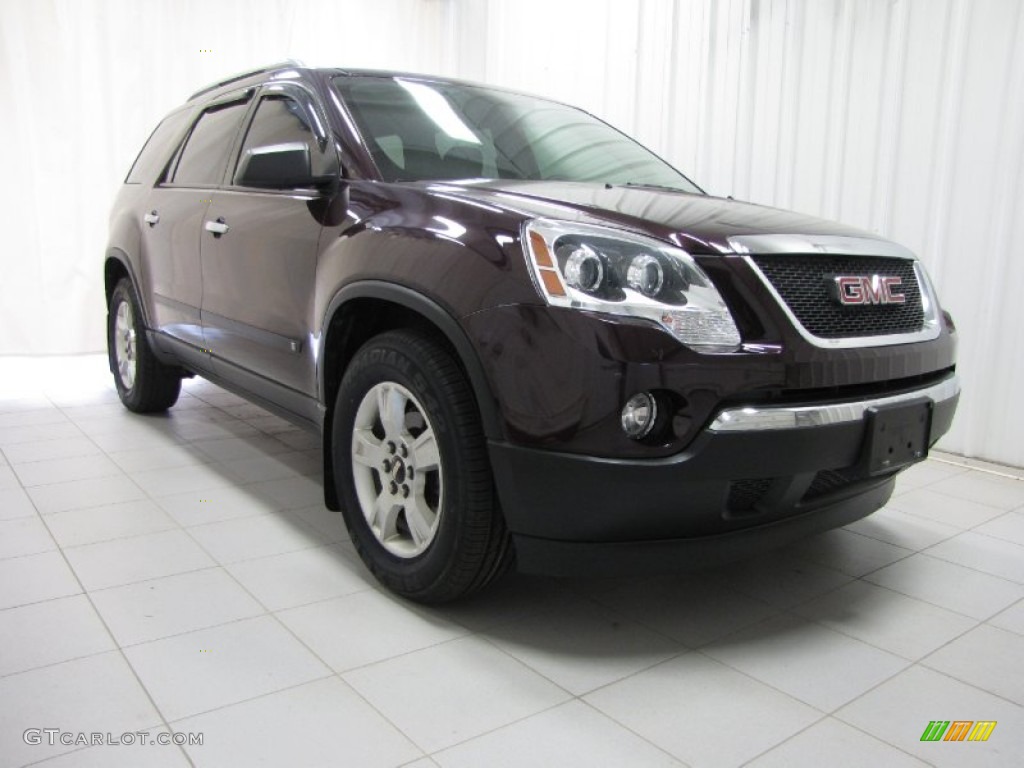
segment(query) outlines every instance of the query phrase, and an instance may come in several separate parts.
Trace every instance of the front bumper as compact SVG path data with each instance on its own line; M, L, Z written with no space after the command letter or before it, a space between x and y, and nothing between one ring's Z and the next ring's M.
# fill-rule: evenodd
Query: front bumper
M955 375L928 387L860 401L730 409L721 412L683 453L660 459L614 459L553 452L492 441L490 455L506 520L515 540L520 570L555 574L647 570L720 562L854 521L882 507L891 494L898 467L887 470L866 466L870 416L877 409L914 402L930 404L929 446L949 430L960 392Z

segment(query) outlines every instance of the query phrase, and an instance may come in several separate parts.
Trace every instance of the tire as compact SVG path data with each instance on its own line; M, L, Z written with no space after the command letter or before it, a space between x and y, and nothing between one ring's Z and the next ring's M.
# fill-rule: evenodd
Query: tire
M344 519L357 552L378 581L400 595L422 603L442 603L465 597L483 588L507 570L513 560L511 541L498 505L477 404L464 374L448 351L430 337L414 330L389 331L370 340L356 353L343 378L337 395L332 431L335 476L341 496Z
M112 292L108 309L107 326L108 358L118 394L123 405L133 412L146 413L165 411L175 404L180 394L181 374L178 369L165 365L159 361L149 346L136 293L129 279L123 278Z

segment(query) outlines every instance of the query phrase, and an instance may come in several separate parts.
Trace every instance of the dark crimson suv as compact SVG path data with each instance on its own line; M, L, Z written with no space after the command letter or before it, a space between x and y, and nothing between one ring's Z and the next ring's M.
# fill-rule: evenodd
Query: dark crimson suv
M325 504L341 510L357 550L379 581L414 600L443 601L476 591L508 568L560 574L682 567L738 556L855 520L885 505L899 470L920 459L949 427L958 400L954 329L919 262L906 249L874 235L794 213L711 196L636 142L579 109L518 93L421 75L304 67L292 61L230 78L199 91L161 122L139 154L114 205L105 262L110 364L122 402L136 412L172 407L183 376L201 375L323 435Z

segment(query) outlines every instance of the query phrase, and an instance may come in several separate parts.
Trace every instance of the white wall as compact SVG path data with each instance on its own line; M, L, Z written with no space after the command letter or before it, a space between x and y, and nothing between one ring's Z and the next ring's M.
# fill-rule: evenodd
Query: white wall
M581 105L641 139L711 191L824 216L882 233L914 249L928 265L961 331L960 367L965 387L960 413L944 449L1024 466L1024 409L1012 399L1024 386L1024 303L1015 299L1024 282L1024 261L1012 249L1024 240L1024 2L1013 0L339 0L279 2L134 0L0 0L0 100L11 107L0 124L6 182L0 186L6 249L0 281L0 353L89 351L103 348L99 265L110 198L154 121L200 85L246 67L293 55L313 63L431 71L516 87Z

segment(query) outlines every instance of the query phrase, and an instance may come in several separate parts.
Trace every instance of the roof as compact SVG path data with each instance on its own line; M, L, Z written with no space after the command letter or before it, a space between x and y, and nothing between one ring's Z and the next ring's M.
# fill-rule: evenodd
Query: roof
M402 71L359 68L329 67L307 67L301 60L289 59L235 74L203 87L189 96L189 101L229 85L262 75L274 73L279 71L301 69L329 74L389 78L398 78L425 82L440 83L473 87L483 87L488 89L528 95L519 90L461 79L428 74Z

